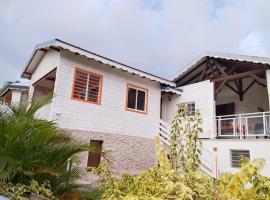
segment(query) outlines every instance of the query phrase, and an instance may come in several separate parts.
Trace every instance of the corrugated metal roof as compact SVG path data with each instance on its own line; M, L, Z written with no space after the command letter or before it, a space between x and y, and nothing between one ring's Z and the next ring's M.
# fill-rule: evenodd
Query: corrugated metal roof
M173 93L173 94L182 95L180 94L184 91L181 89L177 88L173 88L169 86L162 86L161 89L162 92Z
M7 92L10 90L29 90L30 84L30 82L16 82L8 84L1 90L2 92L0 93L0 97L1 97Z
M242 62L247 62L261 64L265 64L270 65L270 58L266 57L251 56L245 55L231 54L227 53L213 52L205 52L205 53L201 55L188 64L185 68L178 73L176 74L178 75L173 78L173 81L177 81L178 79L182 77L191 70L199 65L206 57L223 59L228 60L230 60Z
M22 74L23 79L29 77L27 76L28 72L27 71L30 65L33 61L39 49L40 50L45 49L51 47L61 48L67 50L71 51L70 52L84 56L88 58L94 59L105 64L107 64L114 67L128 72L134 74L141 76L141 77L149 79L153 81L156 81L162 84L169 85L175 87L175 83L172 82L168 80L152 74L143 71L129 66L113 60L99 55L71 44L58 39L57 39L50 41L37 45L28 62ZM39 56L42 57L42 55Z

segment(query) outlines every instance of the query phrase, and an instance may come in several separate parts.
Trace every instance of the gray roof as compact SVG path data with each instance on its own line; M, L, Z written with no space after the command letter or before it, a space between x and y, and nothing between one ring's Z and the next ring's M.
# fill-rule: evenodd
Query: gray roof
M22 74L22 78L30 78L31 72L32 74L34 70L40 60L44 55L46 52L45 50L49 48L57 48L61 49L68 50L73 53L77 54L93 59L121 70L126 71L132 74L138 75L141 77L149 79L153 81L156 81L162 84L169 85L173 87L175 86L175 83L163 78L143 71L127 65L113 60L89 51L81 48L72 44L68 43L58 39L56 39L37 45L32 54Z
M10 83L4 86L2 90L1 89L0 97L1 97L5 94L10 90L25 90L25 91L29 90L30 84L29 82L17 82L13 83Z
M207 57L214 58L218 58L228 60L230 60L242 62L246 62L258 64L265 64L270 65L270 58L266 57L251 56L245 55L231 54L227 53L213 52L206 52L204 53L195 59L190 62L185 68L178 73L177 74L173 79L173 81L177 81L180 78L184 76L190 71L195 68Z

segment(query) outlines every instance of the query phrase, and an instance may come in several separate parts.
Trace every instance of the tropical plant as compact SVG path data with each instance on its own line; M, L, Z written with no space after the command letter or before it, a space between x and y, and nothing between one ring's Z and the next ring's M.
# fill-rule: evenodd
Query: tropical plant
M203 132L201 127L202 121L200 114L197 112L192 116L188 115L187 107L183 105L179 105L175 116L172 122L170 133L170 140L169 138L170 143L169 152L170 158L172 162L173 168L181 172L196 171L199 169L200 163L201 148L202 148L201 142L198 139L199 134Z
M19 106L14 104L9 105L9 111L0 111L0 181L16 183L20 183L28 185L32 179L41 184L46 180L50 183L52 189L56 194L60 194L72 189L75 185L73 183L74 179L78 178L80 170L72 165L68 165L71 161L75 160L77 154L84 151L89 150L89 145L79 142L72 138L72 136L60 129L58 127L53 121L48 121L36 118L36 111L46 104L50 102L52 98L52 94L50 94L36 102L32 102L27 105L23 105Z
M0 190L0 195L3 195L14 200L29 200L29 195L30 193L34 193L50 199L52 200L55 199L55 196L54 196L50 186L48 182L42 183L44 184L39 185L37 181L31 180L30 183L30 185L23 185L25 184L17 183L15 186L14 184L10 182L6 184L1 185Z
M200 150L201 146L198 140L198 135L201 131L201 119L199 114L192 116L188 116L186 108L182 107L179 107L171 128L170 149L169 153L170 161L168 158L168 153L164 150L162 142L158 139L156 141L158 165L150 168L136 176L127 174L123 174L121 179L118 180L111 175L109 161L103 159L100 165L96 171L100 178L100 190L102 194L102 199L138 200L150 199L157 200L170 199L174 200L178 199L185 200L215 200L215 185L216 183L214 179L204 174L199 170L200 160Z
M235 174L225 173L220 180L220 189L219 187L220 193L220 199L225 200L244 200L248 199L257 200L270 200L270 178L261 175L261 171L264 165L264 159L257 159L250 161L243 159L241 169L238 173Z

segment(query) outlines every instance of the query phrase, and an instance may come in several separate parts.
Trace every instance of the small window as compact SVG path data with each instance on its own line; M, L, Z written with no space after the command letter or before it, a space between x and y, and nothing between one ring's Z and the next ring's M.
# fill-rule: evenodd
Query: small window
M231 150L231 166L235 168L240 168L241 166L241 160L242 156L244 158L250 159L250 154L249 150Z
M90 167L98 167L100 162L102 150L102 147L103 141L99 140L90 140L90 147L91 149L88 154L88 159L87 166Z
M130 111L133 111L143 113L147 113L147 106L148 90L144 88L130 84L128 84L127 87L127 100L126 109Z
M192 102L188 103L179 104L187 107L187 112L188 116L194 116L196 111L195 104L195 102Z
M75 71L74 79L73 90L72 98L75 99L84 101L92 103L100 104L101 100L102 79L102 75L76 68Z

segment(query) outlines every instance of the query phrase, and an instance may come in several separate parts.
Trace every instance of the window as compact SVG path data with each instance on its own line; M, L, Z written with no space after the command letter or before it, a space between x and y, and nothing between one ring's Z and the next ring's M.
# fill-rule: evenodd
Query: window
M100 162L102 150L102 147L103 141L99 140L90 140L90 149L91 149L88 154L88 158L87 167L98 167Z
M76 68L75 70L73 88L72 98L78 100L84 101L92 103L99 104L101 103L102 81L103 79L102 75Z
M250 154L249 150L231 150L231 166L236 168L240 168L241 166L241 160L242 156L244 158L250 159Z
M127 97L126 110L138 112L146 114L147 112L148 91L147 89L137 86L130 84L128 84L127 87Z
M189 102L191 103L187 103L179 104L185 106L187 107L187 112L188 116L194 116L196 111L195 106L195 102Z

